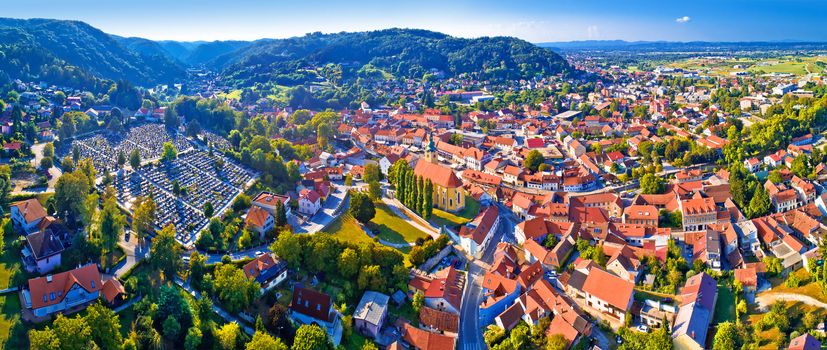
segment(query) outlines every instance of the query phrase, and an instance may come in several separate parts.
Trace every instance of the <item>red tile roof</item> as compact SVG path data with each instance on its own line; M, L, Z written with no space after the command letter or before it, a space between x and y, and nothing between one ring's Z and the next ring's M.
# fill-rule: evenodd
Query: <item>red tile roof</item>
M634 287L634 283L625 280L607 272L599 268L592 268L589 272L583 287L583 291L590 294L595 297L606 302L613 307L622 310L626 310L632 297Z
M35 309L53 305L60 303L69 291L76 285L90 293L99 292L103 287L100 272L95 264L89 264L79 268L61 273L30 279L28 285L31 297L32 308Z
M423 160L424 161L418 161L415 169L414 170L415 175L419 176L425 179L429 179L434 185L445 188L458 188L463 185L462 181L456 175L452 169L433 163L428 162Z
M426 331L412 326L410 324L406 323L403 328L403 340L417 349L422 350L433 350L454 349L457 338Z

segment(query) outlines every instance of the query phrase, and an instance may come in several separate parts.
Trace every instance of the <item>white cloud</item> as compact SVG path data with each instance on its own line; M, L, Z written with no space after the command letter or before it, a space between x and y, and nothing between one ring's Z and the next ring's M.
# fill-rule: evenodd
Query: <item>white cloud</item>
M600 38L600 33L599 28L595 25L591 25L587 27L587 35L588 39L595 39Z
M684 17L680 17L675 20L677 23L681 23L681 24L689 22L692 19L688 16L682 16Z

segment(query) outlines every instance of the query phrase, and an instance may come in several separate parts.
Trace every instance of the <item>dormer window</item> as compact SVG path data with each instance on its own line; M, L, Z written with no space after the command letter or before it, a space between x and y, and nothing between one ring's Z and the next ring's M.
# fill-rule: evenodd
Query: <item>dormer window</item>
M95 287L95 282L93 281L91 281L91 288L94 289Z
M55 299L55 294L54 292L50 292L50 295L49 296L51 301L54 301Z

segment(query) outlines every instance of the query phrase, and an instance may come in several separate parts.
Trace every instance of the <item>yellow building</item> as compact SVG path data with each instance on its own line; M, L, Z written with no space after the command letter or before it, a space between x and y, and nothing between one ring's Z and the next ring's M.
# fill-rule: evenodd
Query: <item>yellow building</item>
M462 181L457 176L452 169L433 162L429 162L429 156L425 159L418 161L414 170L415 175L431 181L433 184L433 203L434 207L445 211L456 212L464 209L466 200Z

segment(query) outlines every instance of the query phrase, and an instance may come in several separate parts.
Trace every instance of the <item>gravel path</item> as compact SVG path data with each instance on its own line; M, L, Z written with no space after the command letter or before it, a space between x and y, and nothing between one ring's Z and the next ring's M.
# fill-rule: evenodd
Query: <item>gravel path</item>
M802 294L786 293L776 293L770 292L761 294L756 297L756 302L761 308L765 308L778 301L784 301L801 302L808 305L817 307L827 309L827 304L816 299Z

